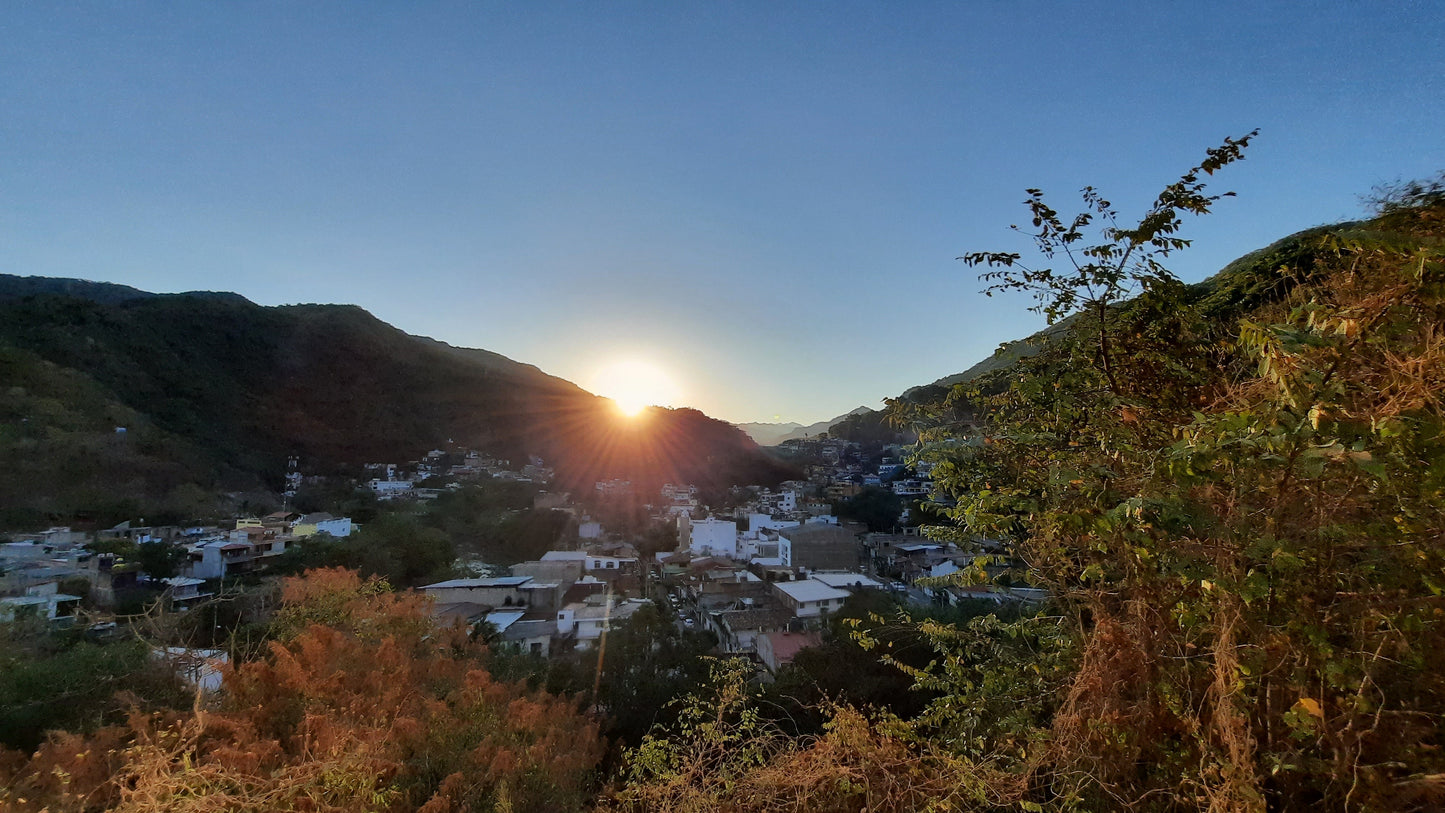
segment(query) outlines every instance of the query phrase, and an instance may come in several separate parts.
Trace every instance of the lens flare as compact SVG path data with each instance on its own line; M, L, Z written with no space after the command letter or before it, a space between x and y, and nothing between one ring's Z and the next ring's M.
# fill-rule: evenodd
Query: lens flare
M614 362L599 370L593 378L593 391L613 400L620 412L629 416L637 416L648 406L672 406L677 397L677 389L666 373L651 363L634 359L628 359Z

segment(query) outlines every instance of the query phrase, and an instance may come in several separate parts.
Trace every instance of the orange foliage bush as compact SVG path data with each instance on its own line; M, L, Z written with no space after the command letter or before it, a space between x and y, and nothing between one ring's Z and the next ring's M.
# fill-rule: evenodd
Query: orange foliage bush
M480 664L482 649L461 630L436 628L421 597L393 594L382 581L365 581L348 571L322 569L286 583L269 656L229 671L220 708L167 715L133 715L127 725L107 728L88 738L57 732L28 760L0 764L0 806L25 811L354 811L579 810L603 748L597 726L567 700L494 681Z

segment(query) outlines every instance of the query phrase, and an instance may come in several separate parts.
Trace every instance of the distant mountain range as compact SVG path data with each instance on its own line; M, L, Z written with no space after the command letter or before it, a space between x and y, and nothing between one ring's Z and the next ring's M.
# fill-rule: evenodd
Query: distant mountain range
M775 446L789 440L800 439L817 435L827 431L837 424L852 416L870 413L874 411L862 405L855 409L826 421L819 422L805 426L794 422L782 423L764 423L758 422L733 424L750 436L759 446Z
M690 409L651 409L642 419L624 420L608 401L536 368L487 351L461 348L396 330L355 305L260 306L232 293L153 294L126 286L76 280L0 275L0 523L10 527L115 516L125 518L146 506L190 504L201 491L277 487L293 455L307 473L355 472L365 462L407 462L450 441L522 463L535 454L557 469L562 488L591 488L593 481L621 477L645 487L673 480L715 489L742 483L774 483L794 473L763 453L742 431Z

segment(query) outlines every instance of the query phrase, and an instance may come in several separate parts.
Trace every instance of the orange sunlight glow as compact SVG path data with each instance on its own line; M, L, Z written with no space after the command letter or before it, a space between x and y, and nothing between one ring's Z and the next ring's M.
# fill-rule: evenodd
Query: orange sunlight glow
M615 361L600 370L593 377L593 391L614 401L619 411L628 416L637 416L648 406L672 406L677 397L677 388L665 372L651 363L634 359Z

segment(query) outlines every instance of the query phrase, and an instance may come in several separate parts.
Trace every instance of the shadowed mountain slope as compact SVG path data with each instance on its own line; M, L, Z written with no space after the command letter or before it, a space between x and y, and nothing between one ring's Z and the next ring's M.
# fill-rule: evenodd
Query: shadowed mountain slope
M346 472L366 462L405 462L449 441L523 463L532 454L555 466L565 486L590 488L592 480L619 476L643 484L682 481L712 487L745 482L774 482L790 473L763 455L740 430L691 410L651 410L640 420L623 420L607 401L533 367L487 351L459 348L399 331L357 307L340 305L259 306L233 294L153 295L107 284L0 276L0 361L8 365L0 421L0 461L39 474L62 445L76 462L69 476L47 473L45 490L0 477L0 505L25 505L59 519L98 494L59 496L67 484L90 478L86 460L94 459L115 493L158 496L189 482L208 489L279 485L289 455L297 455L306 472ZM138 474L101 467L96 450L117 444ZM143 472L157 465L170 473L153 479ZM128 429L118 441L115 427Z

